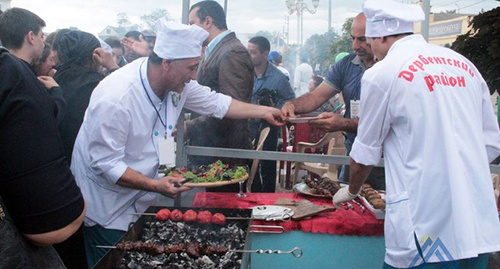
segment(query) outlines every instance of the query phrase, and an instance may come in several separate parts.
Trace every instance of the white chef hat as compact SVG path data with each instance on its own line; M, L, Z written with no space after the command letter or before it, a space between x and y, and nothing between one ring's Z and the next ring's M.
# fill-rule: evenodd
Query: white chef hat
M153 51L161 58L169 60L178 59L182 59L200 57L202 49L202 44L209 35L207 31L195 25L187 25L176 22L170 22L163 18L156 23L157 33L155 45Z
M413 23L424 20L425 18L424 12L420 6L412 4L405 4L389 0L367 0L363 6L363 12L366 17L366 26L365 37L381 37L405 33L413 33Z

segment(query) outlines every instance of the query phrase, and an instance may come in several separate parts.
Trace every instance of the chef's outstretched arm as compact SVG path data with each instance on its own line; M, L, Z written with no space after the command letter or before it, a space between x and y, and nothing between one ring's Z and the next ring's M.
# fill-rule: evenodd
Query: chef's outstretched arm
M225 117L233 119L258 118L264 119L271 124L276 126L280 126L284 125L284 121L285 119L277 108L246 103L232 98L231 104L225 116Z
M171 196L175 197L179 193L191 189L191 188L184 186L178 188L174 186L174 182L184 180L181 178L176 178L167 176L156 180L147 177L128 167L126 170L116 183L117 184L123 187L129 188L138 189L159 193L167 196Z

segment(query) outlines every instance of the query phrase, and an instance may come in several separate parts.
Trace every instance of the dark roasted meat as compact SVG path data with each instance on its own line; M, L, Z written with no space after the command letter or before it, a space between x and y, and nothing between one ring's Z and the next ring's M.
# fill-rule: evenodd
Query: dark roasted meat
M334 181L331 181L327 179L323 178L319 179L307 179L306 178L305 183L318 194L328 196L333 196L341 187L339 183Z

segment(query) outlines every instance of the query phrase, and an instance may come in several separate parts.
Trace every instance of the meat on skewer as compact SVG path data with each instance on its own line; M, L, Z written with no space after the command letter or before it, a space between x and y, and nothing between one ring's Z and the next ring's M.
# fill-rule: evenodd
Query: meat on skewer
M192 209L188 210L184 213L177 209L171 211L165 208L160 210L156 213L130 213L136 215L146 215L155 216L155 219L161 221L171 220L174 221L183 221L187 223L194 222L198 221L199 223L206 224L214 224L224 226L228 219L235 220L240 220L253 219L248 217L230 217L226 218L224 214L220 213L216 213L212 215L210 211L202 211L198 213Z
M212 255L210 254L222 255L229 251L229 248L222 246L218 246L202 245L197 243L193 243L169 245L158 245L151 242L138 242L124 241L126 242L121 242L116 245L117 249L125 251L136 251L143 252L151 254L165 254L185 252L190 256L195 258L199 257L203 255Z
M201 211L198 213L198 217L197 219L199 223L206 224L210 224L212 219L212 213L209 211L208 211L204 210L206 211Z
M169 210L165 208L160 210L156 213L155 218L158 220L165 221L169 219L171 214L170 210Z
M217 225L221 225L221 226L225 225L226 221L226 217L222 214L220 213L216 213L212 216L211 221L211 222Z
M193 210L187 210L183 215L183 221L187 223L191 222L195 222L197 220L198 214Z
M173 221L181 221L183 218L183 214L180 210L176 209L175 209L171 212L170 219Z

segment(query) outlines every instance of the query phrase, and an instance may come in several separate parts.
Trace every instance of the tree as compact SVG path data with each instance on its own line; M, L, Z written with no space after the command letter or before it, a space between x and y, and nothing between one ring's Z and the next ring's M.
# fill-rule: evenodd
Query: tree
M350 52L352 49L352 41L350 33L351 33L351 28L354 18L348 18L344 23L342 27L342 32L340 38L339 38L332 44L331 45L329 51L329 56L330 58L334 58L338 53L343 52Z
M155 10L149 14L142 15L140 18L143 23L150 29L156 29L156 23L159 19L164 17L168 20L170 20L170 17L168 11L164 9L157 9Z
M117 14L117 22L119 27L125 27L130 25L131 23L129 19L128 20L128 15L126 13L122 12Z
M274 36L271 32L267 31L263 31L261 30L254 34L254 36L262 36L269 40L271 42L273 40Z
M333 58L329 54L329 50L332 43L339 39L339 36L334 32L330 30L330 31L321 35L316 34L307 39L301 51L301 55L306 55L312 65L318 64L322 67L326 67L333 62Z
M468 58L479 70L486 82L490 90L490 94L496 91L500 93L500 6L487 12L481 13L473 18L469 25L473 27L465 34L458 36L456 40L452 45L452 49Z

